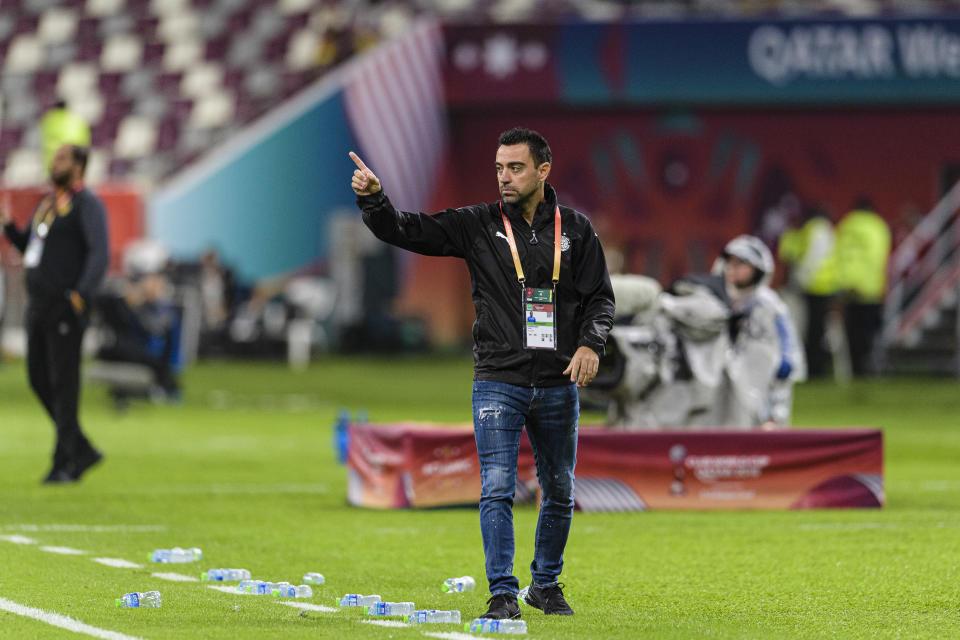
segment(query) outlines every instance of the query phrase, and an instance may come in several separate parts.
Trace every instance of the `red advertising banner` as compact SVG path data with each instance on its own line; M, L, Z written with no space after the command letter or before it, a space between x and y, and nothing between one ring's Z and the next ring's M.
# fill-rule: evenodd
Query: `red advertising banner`
M687 431L625 432L585 426L579 433L575 496L576 508L585 511L608 511L676 509L797 509L851 507L880 507L884 504L882 433L877 429L795 430L776 432ZM400 423L392 425L351 425L348 455L348 500L353 505L377 508L429 507L477 504L480 494L480 475L472 426ZM533 452L525 435L521 440L518 467L518 500L535 497L537 484Z

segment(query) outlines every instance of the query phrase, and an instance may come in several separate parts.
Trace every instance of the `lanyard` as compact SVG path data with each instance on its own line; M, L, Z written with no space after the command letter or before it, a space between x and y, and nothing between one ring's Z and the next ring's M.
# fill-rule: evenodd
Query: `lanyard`
M524 283L525 279L510 221L504 213L501 200L499 204L502 217L517 276L520 283ZM559 280L561 243L561 218L558 204L555 209L555 228L554 259L552 281L555 286Z

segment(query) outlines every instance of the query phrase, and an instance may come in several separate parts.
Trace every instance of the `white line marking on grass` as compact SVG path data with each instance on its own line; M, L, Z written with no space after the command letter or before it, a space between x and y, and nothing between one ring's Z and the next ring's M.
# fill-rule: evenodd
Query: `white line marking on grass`
M222 592L226 593L230 593L238 595L255 595L244 592L239 591L236 586L208 585L208 588Z
M93 561L104 565L119 568L143 568L143 566L139 564L133 563L123 559L101 557L103 558L93 558Z
M191 576L169 572L160 572L156 573L152 573L151 576L165 580L179 582L199 582L199 579Z
M49 524L43 525L27 524L4 525L3 529L28 532L40 532L45 531L68 532L119 533L154 532L167 530L166 525L96 525L74 524Z
M129 636L121 633L92 626L66 616L23 605L0 597L0 609L22 616L28 617L58 627L106 640L143 640L134 636Z
M406 627L410 626L409 624L397 621L389 620L381 620L361 619L360 622L368 624L386 627Z
M36 540L23 536L19 535L1 535L0 540L7 541L16 544L35 544Z
M484 637L473 634L458 632L423 632L423 635L444 640L475 640L479 637Z
M276 603L297 608L328 613L335 613L340 610L337 608L305 602L287 601L281 601Z
M42 546L38 549L49 552L66 555L82 555L86 553L85 551L69 547L59 546Z
M867 522L855 523L857 522L849 522L847 523L813 523L803 524L798 527L802 530L829 530L852 531L879 529L897 529L901 528L901 523L889 523Z

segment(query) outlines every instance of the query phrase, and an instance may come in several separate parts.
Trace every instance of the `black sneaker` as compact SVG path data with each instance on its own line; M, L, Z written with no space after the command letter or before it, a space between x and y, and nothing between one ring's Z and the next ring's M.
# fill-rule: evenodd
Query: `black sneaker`
M516 595L515 594L501 594L493 595L487 602L489 606L488 611L481 616L481 618L496 619L508 619L519 618L521 614Z
M551 615L574 615L574 611L569 606L564 597L562 592L563 584L559 583L555 585L547 587L538 587L531 584L524 599L525 603L538 609L542 610L544 614Z
M87 452L78 457L75 461L72 476L74 480L79 479L84 473L103 459L103 455L96 449L90 448Z
M58 468L53 468L42 481L42 484L67 484L72 483L76 480L68 471Z

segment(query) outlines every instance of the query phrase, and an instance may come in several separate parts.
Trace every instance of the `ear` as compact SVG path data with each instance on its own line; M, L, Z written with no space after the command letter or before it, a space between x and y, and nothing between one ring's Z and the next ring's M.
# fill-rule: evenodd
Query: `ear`
M551 164L548 162L544 162L537 168L539 180L542 182L545 182L550 172L551 168Z

